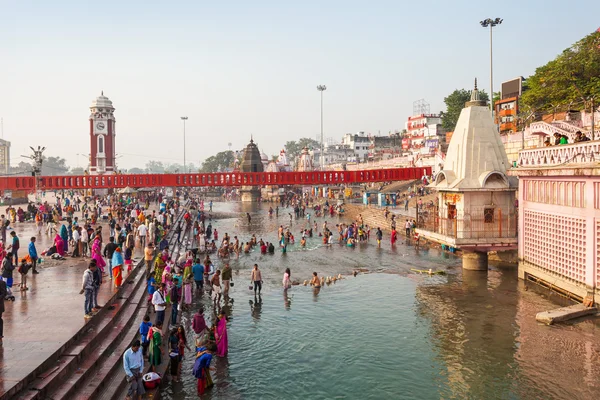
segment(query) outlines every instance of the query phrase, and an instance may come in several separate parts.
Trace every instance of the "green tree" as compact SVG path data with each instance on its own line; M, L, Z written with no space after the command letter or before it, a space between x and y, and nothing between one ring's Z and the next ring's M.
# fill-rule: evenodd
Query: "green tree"
M29 163L24 161L20 161L16 166L11 166L9 170L9 174L14 175L31 175L31 174L33 170L33 166Z
M70 175L83 175L85 170L83 167L73 167L75 168L71 168L71 169L69 172Z
M585 108L592 97L596 96L596 104L600 95L600 32L595 32L585 37L563 52L553 60L538 68L533 75L526 79L524 86L524 92L520 100L521 105L537 111L553 112L559 104L565 108L580 109Z
M443 99L446 105L446 110L442 115L442 125L443 129L449 132L454 131L457 122L460 114L465 105L465 103L469 101L471 97L471 91L464 89L457 89ZM488 94L483 90L479 90L479 96L481 100L489 101Z
M128 169L126 173L131 174L144 174L148 172L144 169L138 168L139 167L136 167Z
M201 171L204 172L217 172L220 170L222 171L233 167L235 156L233 151L226 151L220 152L213 156L207 158L202 164Z
M46 176L65 175L68 173L69 169L68 165L66 164L66 160L60 157L44 157L42 165L42 175Z
M290 141L286 142L285 147L284 145L287 154L287 158L290 163L294 163L301 153L301 152L304 147L310 148L308 149L320 148L320 142L310 138L300 138L297 142L295 141Z
M146 171L149 173L153 174L157 174L164 173L165 171L165 167L163 163L159 161L158 161L151 160L146 163Z

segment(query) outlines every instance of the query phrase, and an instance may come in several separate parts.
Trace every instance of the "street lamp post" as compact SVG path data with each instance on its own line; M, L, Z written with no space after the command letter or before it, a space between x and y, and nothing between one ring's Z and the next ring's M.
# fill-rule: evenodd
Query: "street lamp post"
M188 119L187 115L180 118L183 122L183 157L183 171L185 174L187 169L186 162L186 137L185 128L186 122Z
M485 28L489 26L490 30L490 92L489 96L490 100L490 106L492 113L492 118L494 114L494 107L493 100L494 96L493 87L493 50L492 31L494 26L500 25L504 20L500 18L490 19L492 18L488 18L480 22L481 26Z
M317 89L320 93L321 101L321 136L320 163L321 169L324 170L324 147L323 126L323 92L327 89L325 85L319 85L318 84Z

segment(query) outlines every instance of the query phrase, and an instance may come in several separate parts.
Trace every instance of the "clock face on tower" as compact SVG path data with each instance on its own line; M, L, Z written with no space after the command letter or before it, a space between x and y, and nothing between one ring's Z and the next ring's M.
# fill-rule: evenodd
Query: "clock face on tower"
M105 131L106 127L105 123L103 122L98 122L96 125L96 130L99 132Z

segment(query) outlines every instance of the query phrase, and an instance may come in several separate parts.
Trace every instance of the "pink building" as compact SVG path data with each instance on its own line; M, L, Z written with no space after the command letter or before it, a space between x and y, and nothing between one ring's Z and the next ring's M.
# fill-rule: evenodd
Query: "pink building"
M595 301L600 299L597 285L600 280L600 168L598 161L600 155L600 141L587 142L523 150L519 153L518 168L512 170L511 174L519 176L519 234L518 249L520 278L540 281L550 287L558 288L580 299L593 295Z

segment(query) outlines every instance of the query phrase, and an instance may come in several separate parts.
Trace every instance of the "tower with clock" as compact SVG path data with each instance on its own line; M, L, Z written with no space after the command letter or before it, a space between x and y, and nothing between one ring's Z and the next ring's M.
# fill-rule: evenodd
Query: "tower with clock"
M116 137L115 125L114 108L111 101L103 93L91 102L90 113L89 119L90 123L90 160L89 171L91 175L114 174L116 171L115 157L116 153L115 146L115 135Z

